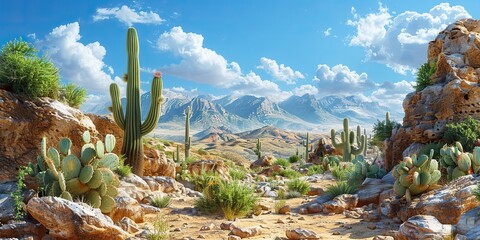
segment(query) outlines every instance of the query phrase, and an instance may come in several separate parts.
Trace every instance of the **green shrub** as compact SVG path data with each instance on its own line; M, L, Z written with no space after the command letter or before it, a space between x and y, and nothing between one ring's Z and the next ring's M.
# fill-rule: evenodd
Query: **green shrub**
M258 201L258 197L254 193L254 188L248 185L241 184L240 182L236 181L230 182L223 181L209 186L203 191L203 196L196 200L195 205L200 211L214 213L220 210L228 221L236 218L245 216L248 212L252 211Z
M66 85L61 87L59 91L59 100L69 105L70 106L78 109L83 104L85 100L86 94L87 93L85 89L77 86L74 84L70 83Z
M348 184L347 181L339 181L334 185L330 185L325 192L331 199L335 198L337 196L344 194L353 194L357 191L357 187L354 185Z
M279 213L279 210L287 205L286 202L287 201L283 199L281 200L275 201L274 210L275 213Z
M435 73L436 69L436 63L435 63L431 65L428 63L424 63L418 70L416 79L416 83L415 87L416 91L421 91L432 84L430 77Z
M199 174L189 174L187 178L191 180L189 181L195 185L195 190L198 191L202 191L208 187L217 184L221 181L219 176L218 173L214 173L213 171L203 171Z
M476 188L473 193L476 197L479 202L480 200L480 182L479 182Z
M169 196L155 196L152 200L151 205L158 208L164 208L169 206L171 202L171 197Z
M39 57L37 54L38 51L30 44L21 39L8 42L2 48L0 54L0 84L16 93L23 94L33 98L40 97L49 97L55 99L58 97L59 85L59 80L58 69L45 57Z
M293 155L289 157L289 162L291 163L295 163L299 161L300 159L301 158L297 155Z
M301 196L305 195L297 191L288 191L286 197L288 198L286 199L296 198L303 197Z
M281 158L277 159L274 163L274 165L279 165L284 167L287 168L291 166L291 164L288 160Z
M125 156L123 155L122 154L119 158L119 162L118 166L114 171L114 172L123 177L125 177L131 174L131 166L127 165L125 165Z
M388 121L388 124L384 119L383 121L377 120L377 122L373 127L373 135L371 143L376 146L380 147L381 149L384 140L390 138L393 129L401 125L397 122L393 120Z
M307 194L310 189L310 185L307 181L306 181L298 178L291 180L286 183L287 186L289 191L294 191L298 192L303 195Z
M287 197L287 191L286 193L285 189L281 188L277 191L277 199L286 199Z
M15 191L11 193L11 198L12 198L14 202L15 212L15 219L18 220L24 217L25 215L23 208L24 203L23 202L23 190L25 187L25 182L24 184L25 177L33 172L33 169L30 167L20 167L17 178L17 187Z
M169 239L169 222L164 218L167 218L163 215L158 214L160 215L157 215L156 219L153 224L153 230L152 230L146 235L147 240L162 240Z
M201 148L197 150L197 153L200 155L208 155L208 153L205 149Z
M230 168L229 173L233 181L234 180L244 180L247 176L247 172L245 170L238 168Z
M284 169L279 172L278 175L280 175L289 179L293 179L296 178L301 177L301 174L298 172L292 169L288 168L286 169Z
M306 173L310 176L314 175L315 174L323 174L323 167L320 165L313 165L308 168L308 173Z
M354 166L351 164L344 165L340 164L342 165L334 166L332 172L332 176L336 178L337 180L342 181L347 180L348 178L349 173L353 172L354 170Z
M469 117L462 122L456 123L450 123L446 125L446 129L444 133L443 138L448 144L453 144L457 141L461 143L465 152L472 152L475 145L475 141L480 137L480 122L476 120L471 117Z

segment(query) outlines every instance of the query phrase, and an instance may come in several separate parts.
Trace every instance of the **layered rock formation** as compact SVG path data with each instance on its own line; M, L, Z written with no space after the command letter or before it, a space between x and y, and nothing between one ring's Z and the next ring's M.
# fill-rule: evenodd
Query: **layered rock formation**
M433 84L421 91L408 94L403 103L405 114L402 127L394 131L393 135L386 143L386 167L390 169L403 159L402 152L412 144L434 142L441 139L447 123L463 121L470 116L476 119L480 119L480 88L478 84L480 73L480 21L471 19L463 19L449 25L446 29L439 33L435 40L429 43L428 52L428 62L436 65L436 71L431 78Z

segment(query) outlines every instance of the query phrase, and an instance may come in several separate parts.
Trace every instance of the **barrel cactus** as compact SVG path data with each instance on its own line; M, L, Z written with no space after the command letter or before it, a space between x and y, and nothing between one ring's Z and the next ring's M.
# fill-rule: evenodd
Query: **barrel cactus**
M90 135L87 130L82 136L84 143L80 157L73 155L70 150L72 143L70 139L66 138L59 139L59 151L51 146L47 151L47 144L45 136L41 140L41 155L37 156L37 164L30 164L36 177L40 189L44 195L61 197L68 200L73 200L73 198L81 198L95 208L99 208L104 213L110 212L115 206L114 198L118 193L117 188L119 184L118 177L112 172L118 167L119 159L117 155L111 152L115 145L115 139L113 135L108 134L105 139L105 143L99 140L94 144L90 142Z
M419 156L414 155L410 157L405 157L402 162L395 167L392 173L395 179L394 190L397 196L406 196L407 201L411 201L411 196L419 195L427 190L431 186L437 183L441 177L441 173L438 169L438 162L433 157L434 152L432 149L429 156L423 154Z
M349 178L349 183L358 185L362 183L366 178L375 178L379 179L386 175L386 171L384 168L380 168L375 162L376 160L371 164L370 164L366 161L365 160L363 155L357 155L355 159L352 160L352 165L353 163L355 167L353 172L349 173L348 180Z
M450 181L463 176L474 173L477 173L480 168L480 147L474 147L473 154L464 152L462 146L460 142L456 142L454 146L450 146L444 145L440 151L441 158L440 159L440 165L447 170L447 180Z

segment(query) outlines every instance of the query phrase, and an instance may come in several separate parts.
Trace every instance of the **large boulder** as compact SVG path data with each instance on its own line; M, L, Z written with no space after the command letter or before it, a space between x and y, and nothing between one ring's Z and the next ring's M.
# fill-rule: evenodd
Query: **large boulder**
M459 178L442 187L423 194L419 198L414 198L410 204L399 206L392 206L391 209L397 209L398 216L403 222L414 216L423 214L427 215L431 215L435 217L443 224L457 224L462 214L463 214L480 205L480 203L473 194L473 192L477 187L478 181L480 181L480 175L468 175Z
M164 176L168 177L175 178L176 169L175 168L175 162L171 159L167 159L165 153L153 148L149 148L144 144L144 156L145 154L144 163L144 171L143 176Z
M393 188L392 184L387 183L380 179L367 178L362 184L359 189L357 193L358 198L357 207L362 207L360 206L368 205L372 203L378 205L380 201L380 196L383 192Z
M480 206L479 206L467 212L461 216L456 226L457 233L460 234L467 236L467 239L480 239L480 214L479 216L480 210Z
M403 125L386 143L386 165L389 170L403 159L402 152L411 145L415 143L426 143L439 141L442 137L447 123L460 122L471 116L475 119L480 119L480 112L477 107L480 100L480 86L478 85L480 73L480 27L480 21L471 19L462 19L448 26L429 44L428 53L428 62L436 65L436 72L432 75L431 79L434 84L420 91L408 94L403 103L405 114Z
M395 239L401 240L418 239L452 239L454 235L454 227L449 224L443 224L438 221L435 217L427 215L418 215L410 218L400 226L399 231Z
M27 212L49 230L49 235L55 238L64 239L125 239L130 235L115 224L110 218L102 214L99 209L95 209L88 206L56 197L35 197L30 200L27 205Z
M114 134L117 139L117 144L116 149L120 149L121 145L121 137L115 124L102 118L95 118L95 123L99 124L97 128L91 118L84 114L79 110L65 105L58 101L47 98L30 99L4 90L0 89L0 169L2 169L2 174L0 174L0 182L15 180L19 167L27 165L30 162L36 162L36 158L40 153L40 144L42 137L46 137L48 146L58 146L59 139L63 137L68 137L73 141L72 153L78 155L81 149L83 142L81 135L84 131L89 131L94 139L104 139L104 135L110 133Z
M211 172L218 173L220 177L225 178L223 179L228 179L230 178L229 171L228 167L225 165L223 161L219 160L200 160L202 161L198 161L188 164L188 170L191 174L195 174L199 175L203 172Z

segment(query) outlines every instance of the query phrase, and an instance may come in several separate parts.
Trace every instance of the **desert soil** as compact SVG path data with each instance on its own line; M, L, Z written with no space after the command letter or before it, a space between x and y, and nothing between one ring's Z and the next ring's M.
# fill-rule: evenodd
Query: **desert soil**
M285 233L287 229L301 228L311 230L317 233L320 239L370 239L389 230L398 230L399 224L394 222L390 219L384 218L380 221L376 222L366 222L360 219L348 218L341 214L330 215L326 214L312 214L302 215L298 214L298 209L304 204L315 200L316 197L306 197L302 198L287 199L287 204L291 206L292 210L291 215L283 215L274 213L275 200L271 198L261 198L261 203L271 207L271 211L264 211L264 214L250 218L246 217L237 219L233 224L238 227L246 227L259 226L263 228L263 234L248 239L267 239L274 240L287 239ZM220 224L227 221L222 216L201 214L191 215L191 209L194 205L195 198L187 197L182 198L173 198L170 207L162 209L162 213L168 221L170 228L170 239L227 239L230 231L220 229ZM325 189L329 185L335 182L331 180L322 180L318 182L310 184L314 187L321 187ZM144 225L151 225L157 215L153 214L148 214ZM211 230L201 231L202 226L211 226L212 222L215 227ZM277 223L279 219L283 220L286 223Z

